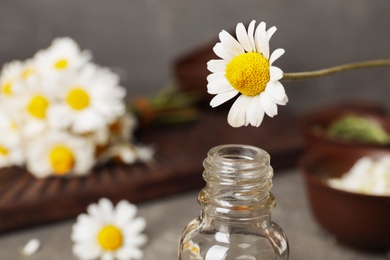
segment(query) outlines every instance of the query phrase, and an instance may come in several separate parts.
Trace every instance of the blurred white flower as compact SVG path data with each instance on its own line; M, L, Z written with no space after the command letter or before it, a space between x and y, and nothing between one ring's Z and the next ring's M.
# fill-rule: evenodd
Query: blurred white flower
M77 136L64 132L51 131L29 142L27 149L27 168L32 174L39 178L47 177L53 174L58 176L69 175L86 175L94 163L94 156L95 148L93 143L90 139Z
M6 104L10 110L12 109L15 116L21 125L23 126L21 130L23 134L26 138L34 138L40 135L48 129L49 125L47 119L47 115L49 110L55 101L54 98L54 93L50 93L39 87L37 87L33 89L28 88L16 98L15 97Z
M135 116L126 111L124 99L126 93L124 88L119 85L119 77L107 68L103 68L91 62L90 52L81 50L72 38L56 38L48 48L38 51L33 58L23 61L13 61L3 66L0 76L0 156L0 168L14 165L25 166L34 175L39 178L57 175L70 175L74 176L88 174L93 166L101 162L100 155L105 154L105 161L113 158L108 151L119 144L124 144L133 148L132 138L137 122ZM133 149L135 158L131 159L128 151L124 153L125 162L144 161L149 155L144 148L138 152Z
M24 163L23 142L22 137L20 132L20 128L17 122L3 112L3 109L0 109L0 131L1 135L0 142L0 167L5 167L15 165L21 165Z
M12 62L5 64L2 69L0 76L0 92L2 99L7 98L21 92L22 91L24 86L21 82L23 79L28 77L29 76L27 72L26 71L25 76L23 73L25 69L26 63L21 61L12 61Z
M39 73L43 78L56 78L65 76L69 76L69 74L79 69L87 63L91 58L91 54L87 51L81 51L79 47L76 42L72 39L67 37L55 39L50 46L46 49L38 51L34 57L34 62Z
M54 105L49 113L49 121L54 127L61 128L69 128L76 133L86 133L95 130L112 123L119 117L125 113L125 107L122 101L125 95L125 90L118 85L119 79L117 76L107 69L100 68L94 65L88 64L81 69L78 73L69 78L63 88L58 89L61 101Z
M73 253L81 259L118 259L122 260L143 259L143 251L139 248L146 243L147 237L142 233L146 226L146 222L144 218L136 217L137 209L135 205L123 200L118 203L115 208L109 199L102 198L97 204L91 204L87 210L88 214L82 214L78 216L77 221L72 228L72 233L71 237L74 242Z

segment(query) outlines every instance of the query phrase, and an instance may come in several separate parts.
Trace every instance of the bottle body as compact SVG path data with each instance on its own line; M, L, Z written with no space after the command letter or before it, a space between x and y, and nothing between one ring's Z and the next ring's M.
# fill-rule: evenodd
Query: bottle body
M256 147L236 145L224 145L211 149L204 163L205 170L203 176L206 181L206 187L199 193L198 202L201 209L201 214L186 226L181 237L179 247L179 260L259 260L268 259L273 260L288 259L288 244L287 239L281 228L271 220L271 212L275 205L275 199L269 191L272 185L271 179L273 174L272 169L269 165L269 157L266 152Z

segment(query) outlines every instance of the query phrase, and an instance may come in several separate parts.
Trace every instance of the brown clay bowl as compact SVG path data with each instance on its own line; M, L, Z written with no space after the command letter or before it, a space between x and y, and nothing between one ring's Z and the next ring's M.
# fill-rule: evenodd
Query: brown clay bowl
M306 153L300 159L299 164L306 186L309 203L314 217L323 228L335 236L340 242L357 248L371 250L386 250L390 249L390 196L380 196L360 194L337 189L330 186L326 183L327 179L333 177L339 177L350 169L357 160L364 156L371 156L374 158L385 154L389 154L390 152L382 149L361 148L359 149L348 147L329 153Z
M386 110L380 106L373 104L356 103L343 106L335 106L326 108L312 112L304 116L302 122L301 126L306 150L315 152L327 150L332 151L339 148L340 146L345 147L366 147L390 149L390 145L377 144L371 143L366 143L342 139L328 136L325 132L328 127L334 122L348 115L353 115L366 118L376 122L383 127L386 132L390 133L390 118L386 114Z

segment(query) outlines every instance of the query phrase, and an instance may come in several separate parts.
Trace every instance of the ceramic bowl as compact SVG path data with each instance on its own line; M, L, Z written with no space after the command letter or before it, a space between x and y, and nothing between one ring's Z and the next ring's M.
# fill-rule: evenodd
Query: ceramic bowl
M332 151L341 147L351 147L353 148L366 147L390 149L390 144L384 144L366 143L332 137L326 134L326 130L331 124L340 119L349 115L354 115L371 120L377 123L388 133L390 133L390 119L387 115L386 109L378 105L367 103L356 103L354 104L349 104L342 106L332 106L315 111L312 112L304 116L301 123L301 127L305 146L305 150L315 152L319 151L322 152L325 150Z
M314 217L323 228L335 236L341 243L362 249L377 250L386 250L390 249L390 196L384 196L368 195L350 192L334 188L328 185L326 181L328 178L339 177L350 169L357 160L364 156L378 157L385 154L390 154L390 150L366 148L358 148L345 147L329 153L305 153L300 159L299 164L305 183L310 207Z

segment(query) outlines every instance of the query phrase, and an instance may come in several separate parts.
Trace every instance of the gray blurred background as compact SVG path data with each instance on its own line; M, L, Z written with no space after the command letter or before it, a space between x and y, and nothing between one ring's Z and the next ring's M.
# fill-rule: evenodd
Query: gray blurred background
M390 58L390 0L346 0L342 1L296 0L263 1L247 0L198 0L194 1L180 0L13 0L0 0L0 65L15 59L23 60L30 57L39 49L47 47L55 37L69 36L75 39L83 49L91 50L97 63L115 69L121 76L123 85L128 88L130 97L138 95L151 95L160 89L173 78L172 66L176 59L216 38L221 29L233 29L238 22L248 22L253 19L267 22L267 27L275 25L278 29L271 41L271 49L284 48L287 53L275 63L286 72L292 72L310 70L369 59ZM288 109L304 112L311 108L338 101L360 99L368 99L389 106L390 82L390 68L348 72L319 79L283 83L289 96Z

